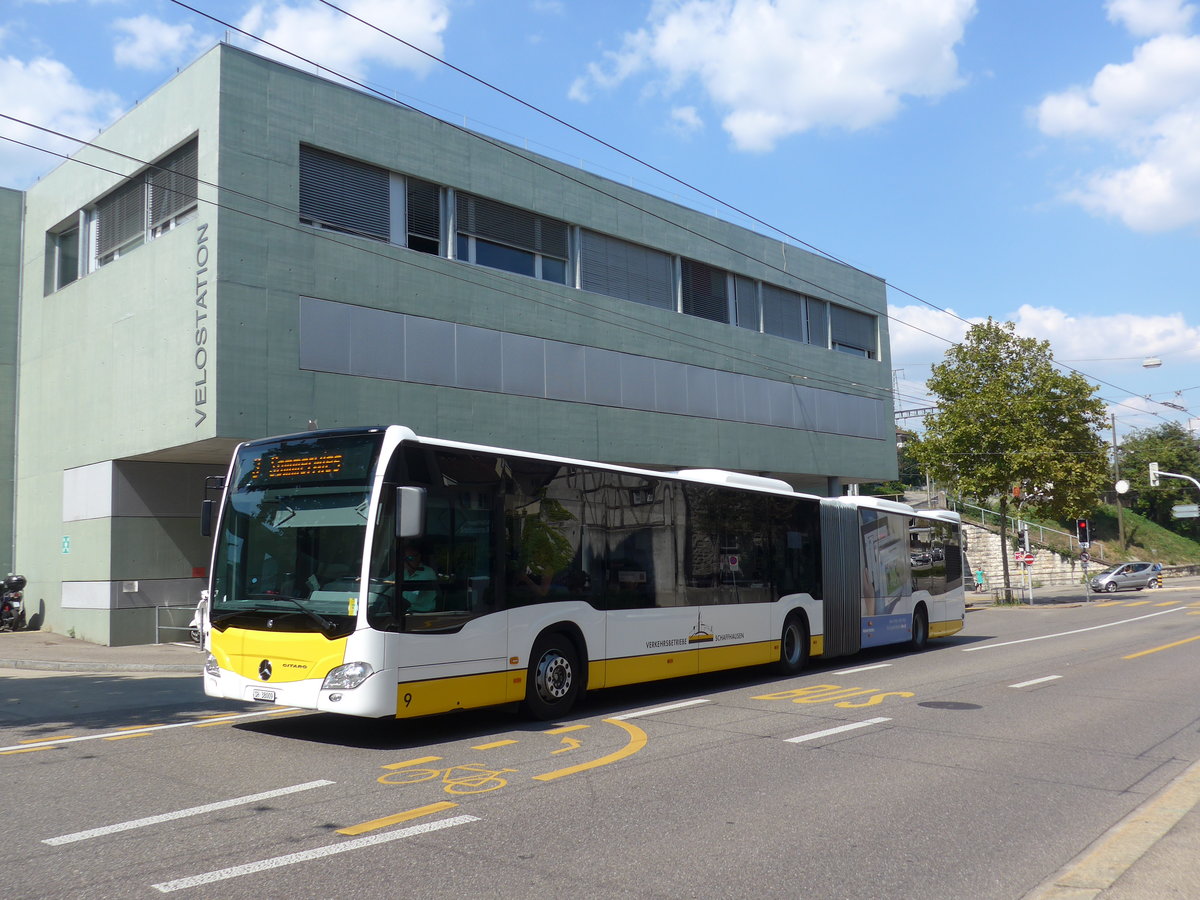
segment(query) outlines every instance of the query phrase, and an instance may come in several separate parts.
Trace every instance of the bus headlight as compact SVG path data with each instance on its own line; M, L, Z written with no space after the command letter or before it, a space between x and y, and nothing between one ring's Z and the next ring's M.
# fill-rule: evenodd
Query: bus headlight
M206 654L204 668L205 674L219 678L221 673L215 656L211 652Z
M330 671L325 678L321 690L352 690L361 685L374 671L371 665L365 662L352 662L337 667Z

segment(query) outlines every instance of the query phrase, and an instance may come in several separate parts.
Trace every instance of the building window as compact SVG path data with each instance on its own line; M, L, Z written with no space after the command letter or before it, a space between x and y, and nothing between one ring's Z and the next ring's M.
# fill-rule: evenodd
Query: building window
M149 222L152 235L157 236L169 230L188 218L197 208L197 192L198 142L194 139L187 144L170 154L149 170L147 177L149 197Z
M97 202L92 217L96 246L96 257L99 265L105 265L144 243L146 234L146 209L147 184L144 176L140 175L126 182Z
M808 297L805 300L805 305L807 328L807 343L825 348L829 348L829 304L824 301Z
M456 196L456 256L463 261L563 284L567 282L569 228L566 223L482 197L460 192Z
M384 169L301 144L299 162L299 217L303 224L384 241L390 238L390 203L389 172Z
M876 317L835 305L830 305L830 330L833 349L843 352L872 359L876 358Z
M411 178L405 178L406 204L406 227L407 247L416 251L437 255L441 253L441 191L438 185Z
M799 342L806 342L806 297L773 285L763 284L763 328L764 332Z
M584 290L664 309L674 309L674 271L672 257L665 253L594 232L583 230L581 238L580 287Z
M728 280L726 271L684 258L681 265L682 284L682 313L724 323L729 323Z
M734 276L734 286L736 326L755 331L763 331L763 325L760 307L758 284L755 280L742 276ZM764 283L763 290L765 299L767 287Z
M51 235L49 244L52 255L52 271L50 291L58 290L78 279L81 275L80 264L82 258L80 242L81 229L78 224Z

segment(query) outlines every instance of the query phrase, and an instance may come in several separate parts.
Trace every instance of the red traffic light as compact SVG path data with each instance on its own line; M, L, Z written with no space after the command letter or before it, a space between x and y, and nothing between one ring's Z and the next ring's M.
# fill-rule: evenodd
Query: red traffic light
M1077 519L1077 535L1079 543L1084 546L1090 543L1090 527L1088 519Z

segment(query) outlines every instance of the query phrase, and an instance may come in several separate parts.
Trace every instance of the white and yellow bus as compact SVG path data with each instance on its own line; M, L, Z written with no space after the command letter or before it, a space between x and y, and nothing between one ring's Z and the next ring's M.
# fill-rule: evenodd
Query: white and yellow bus
M651 471L420 437L403 426L311 432L244 443L236 449L224 484L210 573L205 688L207 695L369 717L412 717L518 701L539 719L564 716L583 691L767 663L783 674L798 673L810 656L838 656L893 642L923 649L928 638L957 633L963 626L964 608L959 522L955 513L920 513L902 504L859 498L821 498L794 492L785 481L716 470Z

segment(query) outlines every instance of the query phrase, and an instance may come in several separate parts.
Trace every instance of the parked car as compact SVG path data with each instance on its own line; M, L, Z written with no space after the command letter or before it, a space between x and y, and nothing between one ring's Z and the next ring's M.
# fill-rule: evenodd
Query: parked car
M1153 586L1156 580L1156 571L1152 563L1136 561L1115 565L1099 573L1090 580L1091 590L1098 592L1114 592L1120 590L1140 590Z

